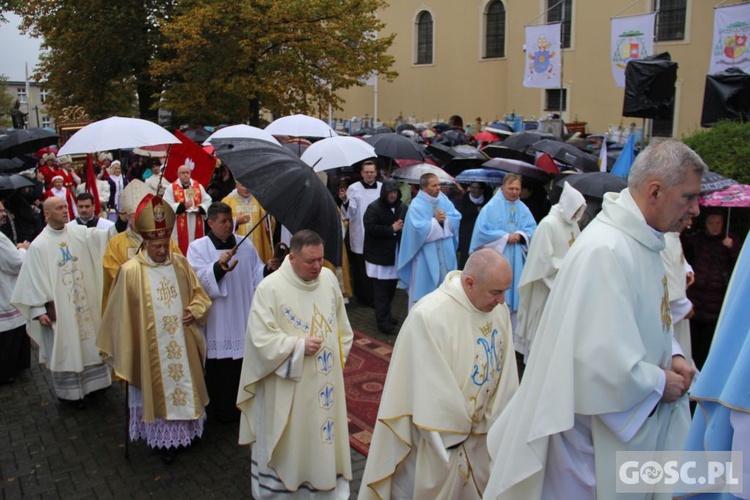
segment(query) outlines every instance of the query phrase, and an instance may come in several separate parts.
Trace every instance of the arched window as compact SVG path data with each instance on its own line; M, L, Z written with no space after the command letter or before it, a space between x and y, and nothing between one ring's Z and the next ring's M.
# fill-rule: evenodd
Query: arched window
M417 35L417 55L416 64L432 64L433 60L433 22L432 15L426 11L422 11L417 17L416 27Z
M487 6L485 13L485 58L494 58L505 57L505 40L506 10L502 0L493 0Z

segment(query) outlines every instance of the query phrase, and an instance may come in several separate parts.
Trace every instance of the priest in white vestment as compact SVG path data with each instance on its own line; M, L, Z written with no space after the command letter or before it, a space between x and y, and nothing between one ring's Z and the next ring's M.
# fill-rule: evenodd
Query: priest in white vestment
M518 283L519 306L514 341L516 351L524 355L527 361L537 327L551 290L566 254L580 233L578 222L585 212L586 204L584 196L565 181L559 202L551 208L549 214L542 219L534 232L534 237L531 242L525 264Z
M243 237L232 233L234 225L231 206L221 202L214 202L208 207L207 218L210 231L205 237L195 240L189 247L187 257L205 291L213 302L205 328L207 342L206 383L211 402L207 408L208 416L224 422L238 421L240 416L236 403L243 358L249 311L256 288L264 276L265 266L261 260L251 240L238 246Z
M301 230L292 237L289 254L278 270L264 279L256 289L249 317L241 382L237 402L241 412L239 443L252 445L251 470L252 497L256 499L283 498L348 499L352 476L343 372L344 365L353 340L353 335L335 273L323 267L324 253L323 240L313 231Z
M150 447L161 449L162 460L168 464L175 460L175 451L182 446L189 446L194 438L202 436L208 398L203 374L205 340L197 324L205 324L211 302L185 258L170 251L171 236L175 215L165 200L149 194L141 202L136 213L135 223L144 241L142 249L122 266L113 285L104 315L97 345L106 356L118 376L129 383L129 436L131 440L145 439Z
M600 499L616 497L616 451L682 450L690 417L686 395L694 374L692 366L683 356L673 335L667 279L660 253L665 246L663 232L679 230L684 220L697 215L701 176L706 167L701 158L681 142L669 140L653 143L638 155L629 175L628 188L619 193L606 193L601 214L583 231L566 256L537 329L532 353L520 388L490 431L487 444L494 462L485 497L509 499Z
M506 259L494 249L481 249L470 256L463 271L451 271L438 289L422 298L409 313L394 347L360 491L359 499L412 499L480 499L490 472L490 461L486 444L486 433L519 386L508 308L504 301L505 293L511 286L511 269Z
M28 333L39 347L40 363L46 364L52 373L52 381L57 397L79 408L84 406L83 399L87 394L111 386L111 377L108 367L103 363L96 345L96 338L101 319L102 281L102 269L100 263L111 233L77 225L68 226L68 207L64 198L54 197L45 200L43 207L47 225L39 236L30 245L10 302L26 317Z

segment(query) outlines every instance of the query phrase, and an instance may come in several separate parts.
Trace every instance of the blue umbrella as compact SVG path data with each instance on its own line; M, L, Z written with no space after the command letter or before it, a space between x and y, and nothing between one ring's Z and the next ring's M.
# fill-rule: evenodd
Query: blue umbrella
M506 173L503 171L491 169L477 168L479 169L470 169L464 171L454 178L456 181L462 184L469 184L473 182L481 182L491 186L501 186Z

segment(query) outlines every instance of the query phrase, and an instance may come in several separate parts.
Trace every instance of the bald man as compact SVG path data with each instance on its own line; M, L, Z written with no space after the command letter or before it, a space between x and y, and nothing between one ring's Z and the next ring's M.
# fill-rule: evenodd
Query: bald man
M64 198L52 197L45 201L43 207L47 225L42 232L30 245L10 302L26 317L28 333L39 346L40 361L51 370L54 389L58 399L77 408L83 408L85 395L111 386L110 371L102 362L95 342L101 319L102 281L101 260L110 235L116 234L116 230L103 231L78 225L68 225L68 206Z
M486 433L519 386L510 323L510 314L504 297L512 282L511 268L506 259L494 249L480 249L470 256L463 271L451 271L438 289L425 296L413 307L403 325L395 345L385 385L360 493L360 498L445 498L480 499L489 475L490 461L486 446Z
M198 181L191 179L191 168L185 164L178 168L178 179L167 187L163 197L176 213L176 221L172 236L177 243L183 255L187 254L187 250L190 244L196 239L204 236L204 219L212 200L203 187Z

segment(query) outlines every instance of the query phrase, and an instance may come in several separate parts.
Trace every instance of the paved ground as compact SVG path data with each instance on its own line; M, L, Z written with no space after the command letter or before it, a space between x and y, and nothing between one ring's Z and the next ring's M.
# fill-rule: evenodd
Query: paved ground
M29 498L63 498L68 499L115 498L250 498L250 465L248 448L237 445L237 425L207 421L203 438L189 449L179 452L176 463L166 467L157 454L140 441L129 445L129 459L125 459L125 397L123 387L118 383L98 397L88 398L86 410L77 410L61 405L54 396L49 372L32 359L32 368L13 384L0 386L0 492L2 499ZM351 304L347 308L352 327L386 342L393 343L396 336L384 336L377 331L372 308ZM354 477L351 498L356 498L366 458L352 449ZM406 314L406 294L399 290L394 303L394 315L402 322Z

